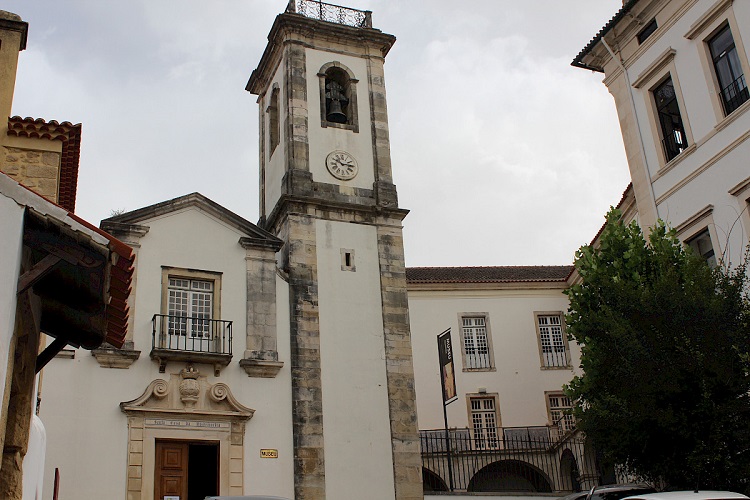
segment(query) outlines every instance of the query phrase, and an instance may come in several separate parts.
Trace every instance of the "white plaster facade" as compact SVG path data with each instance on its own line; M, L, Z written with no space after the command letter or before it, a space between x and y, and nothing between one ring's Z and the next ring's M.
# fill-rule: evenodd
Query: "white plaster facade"
M46 489L51 492L54 469L60 468L60 491L73 498L108 497L153 498L154 490L154 443L156 439L220 442L220 493L225 494L264 494L292 497L292 452L290 379L287 365L273 378L250 378L238 362L245 352L248 315L248 290L257 285L247 281L247 252L238 241L248 235L234 223L218 218L199 203L184 203L179 208L137 221L144 234L134 242L137 252L136 287L131 306L132 328L129 334L132 349L140 351L140 357L124 370L101 366L96 357L78 350L73 358L55 358L45 370L45 395L40 414L47 424L48 442ZM152 342L152 317L161 312L166 285L162 282L164 265L176 269L208 271L217 275L221 290L220 319L232 321L232 361L215 377L213 365L201 363L199 354L193 364L206 386L225 384L237 403L254 411L245 424L240 446L231 447L235 442L228 424L232 412L208 414L194 418L197 411L186 408L171 411L172 422L209 422L208 426L166 427L146 420L144 428L129 428L128 417L121 408L121 403L137 400L154 381L179 379L186 362L167 361L165 373L159 373L159 363L149 358ZM278 358L286 361L289 355L288 310L288 286L279 276L275 280ZM279 458L261 458L261 449L276 449ZM155 415L166 418L164 412Z
M721 0L641 0L626 2L622 10L579 55L573 64L605 73L604 82L614 97L619 117L641 224L645 228L661 218L678 230L678 236L686 243L707 229L715 256L733 265L740 262L750 234L750 217L748 213L750 182L747 158L750 153L750 118L745 77L749 70L746 44L750 37L750 3L743 1ZM672 82L684 130L684 147L678 147L673 157L661 146L665 137L653 92L670 77ZM730 31L735 53L731 56L739 75L731 87L720 83L710 46L725 27ZM730 88L726 95L738 95L738 100L725 110L722 98L722 88ZM639 35L653 19L658 27L639 43ZM715 57L728 57L730 49Z

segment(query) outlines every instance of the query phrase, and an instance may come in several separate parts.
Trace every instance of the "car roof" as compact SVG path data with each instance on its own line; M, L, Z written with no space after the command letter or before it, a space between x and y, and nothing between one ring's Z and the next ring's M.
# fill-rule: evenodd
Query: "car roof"
M740 493L725 491L674 491L670 492L653 493L638 495L633 495L622 500L713 500L736 499L747 499L748 497Z

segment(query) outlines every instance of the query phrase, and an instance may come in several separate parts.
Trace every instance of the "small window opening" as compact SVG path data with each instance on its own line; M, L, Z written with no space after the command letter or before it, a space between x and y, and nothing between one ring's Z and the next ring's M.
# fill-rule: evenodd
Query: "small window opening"
M354 250L350 249L341 249L341 255L342 259L341 264L341 271L356 271L354 259Z
M280 136L279 125L279 88L275 87L272 92L269 105L267 110L269 115L269 159L279 143Z
M654 33L658 27L655 17L637 34L637 38L639 45L643 43L650 35Z

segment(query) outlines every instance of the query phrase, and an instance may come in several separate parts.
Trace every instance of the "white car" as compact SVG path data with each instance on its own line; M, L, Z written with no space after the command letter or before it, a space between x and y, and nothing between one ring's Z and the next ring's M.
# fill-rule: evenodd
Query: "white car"
M727 491L707 491L678 491L655 493L629 496L621 500L724 500L747 499L749 498L743 494Z

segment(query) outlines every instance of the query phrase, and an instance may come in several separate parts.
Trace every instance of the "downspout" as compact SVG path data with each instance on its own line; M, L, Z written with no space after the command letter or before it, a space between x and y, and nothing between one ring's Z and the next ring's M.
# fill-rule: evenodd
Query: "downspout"
M655 203L655 195L646 157L645 152L645 145L638 116L633 94L632 87L628 72L621 59L617 57L607 42L603 35L600 40L611 56L617 63L623 72L625 79L630 100L631 111L633 114L638 137L640 144L640 156L649 186L651 197L650 201L655 216L658 221L659 218L658 209ZM636 198L636 207L638 201Z

